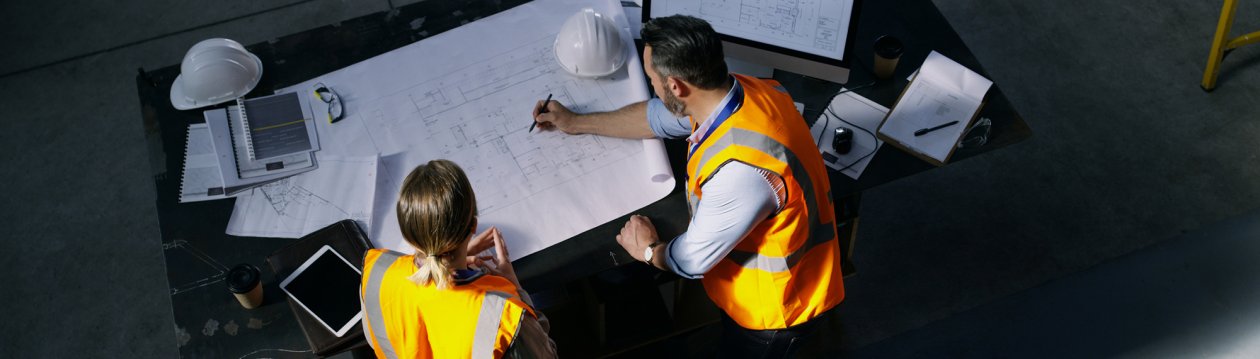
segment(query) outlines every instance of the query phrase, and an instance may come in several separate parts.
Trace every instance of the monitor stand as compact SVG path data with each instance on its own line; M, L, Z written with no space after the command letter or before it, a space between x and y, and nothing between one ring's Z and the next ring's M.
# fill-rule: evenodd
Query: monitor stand
M847 83L849 76L849 69L843 66L822 63L788 55L734 43L724 40L723 47L729 65L729 60L735 58L748 62L752 62L760 64L769 64L772 68L840 84Z
M758 78L772 78L773 76L774 69L771 67L742 60L727 56L725 59L729 72L753 77Z

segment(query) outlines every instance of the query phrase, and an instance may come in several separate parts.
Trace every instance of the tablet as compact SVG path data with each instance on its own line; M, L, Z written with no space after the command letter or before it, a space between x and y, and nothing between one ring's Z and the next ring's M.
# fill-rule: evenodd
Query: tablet
M291 299L314 317L325 327L339 338L359 323L363 315L360 302L359 293L362 273L330 246L324 245L282 282L280 287Z

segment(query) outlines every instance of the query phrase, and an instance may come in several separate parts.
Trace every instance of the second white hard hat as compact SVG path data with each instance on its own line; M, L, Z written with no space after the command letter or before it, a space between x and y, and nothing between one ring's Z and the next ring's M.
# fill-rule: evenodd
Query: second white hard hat
M173 107L183 110L207 106L225 102L245 95L257 85L262 76L262 62L237 42L229 39L216 38L202 41L193 46L186 54L181 64L181 73L176 79L171 90L170 97Z
M557 36L554 46L557 60L566 71L579 77L598 77L610 75L620 69L627 62L628 51L620 32L610 19L589 8L580 11L572 16L565 22Z

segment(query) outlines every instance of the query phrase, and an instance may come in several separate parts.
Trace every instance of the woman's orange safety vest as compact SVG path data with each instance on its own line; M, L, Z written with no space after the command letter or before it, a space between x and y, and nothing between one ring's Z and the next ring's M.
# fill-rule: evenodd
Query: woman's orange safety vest
M759 224L722 260L703 276L702 282L711 299L742 327L759 330L787 328L807 322L841 302L844 296L839 247L828 175L814 140L789 95L778 89L778 82L735 75L744 93L730 101L742 100L728 117L715 119L712 129L690 153L687 165L689 202L693 213L696 206L703 198L702 185L725 164L736 161L777 174L784 180L786 198L780 210ZM693 133L698 130L696 120L692 119Z
M512 343L521 323L523 315L535 316L534 310L517 297L517 288L508 280L500 276L484 275L469 283L460 284L441 291L432 283L421 287L407 278L417 270L413 256L373 248L366 254L361 296L365 312L363 320L364 331L378 358L501 358Z

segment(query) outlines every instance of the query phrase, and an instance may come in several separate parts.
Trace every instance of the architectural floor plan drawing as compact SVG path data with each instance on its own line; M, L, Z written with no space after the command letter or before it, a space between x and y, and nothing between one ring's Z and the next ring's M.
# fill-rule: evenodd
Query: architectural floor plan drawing
M549 96L576 112L606 111L647 99L647 87L637 55L615 74L597 79L571 77L556 62L554 52L556 33L569 16L589 6L616 22L628 51L635 52L620 3L613 1L543 0L529 3L292 87L307 92L318 82L334 87L346 99L347 119L334 125L321 124L320 135L326 152L353 155L381 155L370 232L374 245L406 252L414 251L402 240L394 210L403 178L415 167L435 159L447 159L459 164L469 177L476 193L481 230L495 225L507 235L510 253L517 259L650 204L672 191L675 184L659 140L628 140L587 135L573 136L554 131L530 130L533 106Z
M603 111L616 109L600 81L574 78L563 73L551 58L553 36L547 35L489 60L473 64L433 81L418 85L401 94L367 105L363 122L379 153L386 154L419 149L437 158L454 160L468 173L476 189L481 213L487 213L520 200L528 195L599 169L610 163L638 154L644 148L641 141L591 136L571 136L553 131L528 130L532 122L531 111L536 102L549 96L577 112Z
M773 38L812 47L819 50L834 51L838 40L836 36L841 30L840 11L833 11L831 3L837 1L817 0L702 0L699 10L705 19L710 21L719 20L722 26L737 28Z
M653 6L663 6L665 11L660 14L686 14L701 18L709 22L718 32L826 57L840 58L844 48L854 0L667 0L654 2Z
M331 156L321 156L321 169L282 179L253 189L237 196L235 207L227 227L227 234L241 236L297 238L343 219L353 219L366 228L370 226L372 205L377 164L377 157L343 158Z

